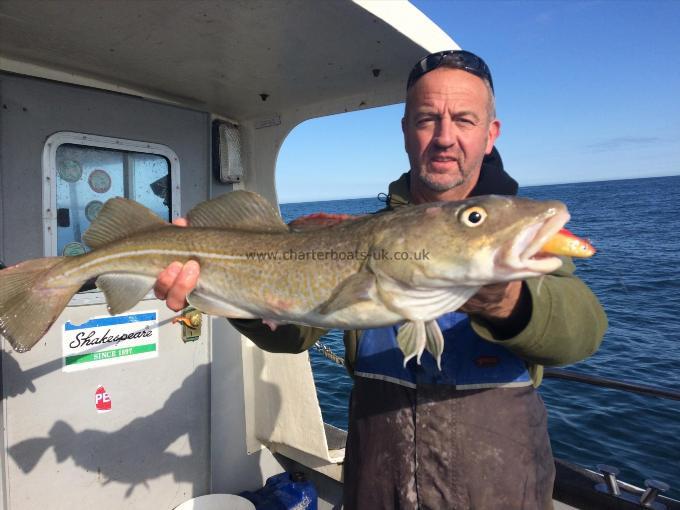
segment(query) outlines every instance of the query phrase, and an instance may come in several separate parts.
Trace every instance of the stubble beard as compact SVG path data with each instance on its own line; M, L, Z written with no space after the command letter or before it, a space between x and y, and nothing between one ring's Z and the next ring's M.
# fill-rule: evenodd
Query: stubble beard
M460 186L464 184L469 180L470 172L466 172L462 167L458 176L448 176L447 174L448 179L442 181L434 177L445 175L428 172L426 167L421 167L417 173L417 177L424 186L432 191L439 192L444 192Z

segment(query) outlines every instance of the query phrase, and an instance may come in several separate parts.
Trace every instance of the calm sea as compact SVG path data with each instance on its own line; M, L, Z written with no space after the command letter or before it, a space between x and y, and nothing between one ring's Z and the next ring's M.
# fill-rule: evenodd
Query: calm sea
M568 368L583 373L680 390L680 176L529 187L520 190L521 195L539 199L558 199L566 203L572 215L568 228L577 234L589 238L599 251L593 259L577 261L577 273L598 296L608 314L610 325L600 350L590 358ZM671 485L670 496L680 498L680 401L643 396L566 381L546 380L539 389L549 411L549 423L554 455L592 469L600 462L621 468L620 478L642 487L646 478L663 480ZM352 382L345 369L312 350L311 358L324 420L340 428L347 428L347 404ZM285 220L314 212L336 212L358 214L376 211L385 205L376 198L284 204L281 209ZM332 331L321 340L341 356L344 352L341 331Z

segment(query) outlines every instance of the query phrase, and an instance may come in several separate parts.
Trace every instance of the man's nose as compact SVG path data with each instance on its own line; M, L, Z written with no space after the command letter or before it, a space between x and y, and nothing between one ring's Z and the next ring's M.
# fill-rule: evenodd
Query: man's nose
M435 144L441 147L449 147L455 144L455 126L453 122L449 120L443 120L439 121L436 132L434 140Z

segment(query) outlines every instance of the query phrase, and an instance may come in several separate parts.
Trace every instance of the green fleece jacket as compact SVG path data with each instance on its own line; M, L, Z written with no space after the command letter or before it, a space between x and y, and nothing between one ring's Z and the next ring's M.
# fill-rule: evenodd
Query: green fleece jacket
M485 340L502 345L526 361L535 386L541 383L543 366L562 365L573 363L588 357L597 350L607 327L607 318L598 300L585 284L573 274L575 267L570 258L563 258L563 265L559 270L542 278L529 279L525 282L531 298L531 315L529 321L521 332L509 338L502 330L496 329L479 317L470 316L472 329ZM327 330L308 326L292 325L281 325L273 332L259 320L238 320L230 321L241 333L249 338L259 347L270 352L298 353L310 348ZM388 209L409 205L408 172L390 185ZM349 330L344 332L346 365L351 375L355 361L360 331Z

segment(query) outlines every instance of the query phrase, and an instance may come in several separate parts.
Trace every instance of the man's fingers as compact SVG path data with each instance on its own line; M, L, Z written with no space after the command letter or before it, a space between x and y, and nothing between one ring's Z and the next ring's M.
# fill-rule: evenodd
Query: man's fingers
M481 287L479 291L460 308L460 311L470 314L480 315L489 319L504 319L509 317L515 310L522 294L523 285L522 281L512 281L504 283L494 284Z
M179 262L172 262L164 271L160 273L154 286L154 291L155 295L158 299L165 300L167 305L171 310L178 311L182 309L186 306L186 297L196 286L200 271L199 264L195 261L190 261L183 265Z
M178 217L180 218L176 218L172 221L173 225L182 227L186 227L188 226L188 222L186 218L182 217Z
M183 265L179 262L173 262L164 270L160 273L154 286L154 292L157 299L165 300L178 275L179 275L182 270Z
M188 261L184 266L176 277L172 286L167 293L166 299L166 303L169 308L173 310L178 311L185 307L187 295L194 289L197 283L200 271L199 264L195 261Z
M495 313L498 307L502 305L508 292L514 286L521 285L521 281L514 281L487 285L480 288L477 293L468 300L460 309L460 311L471 314L482 314Z

